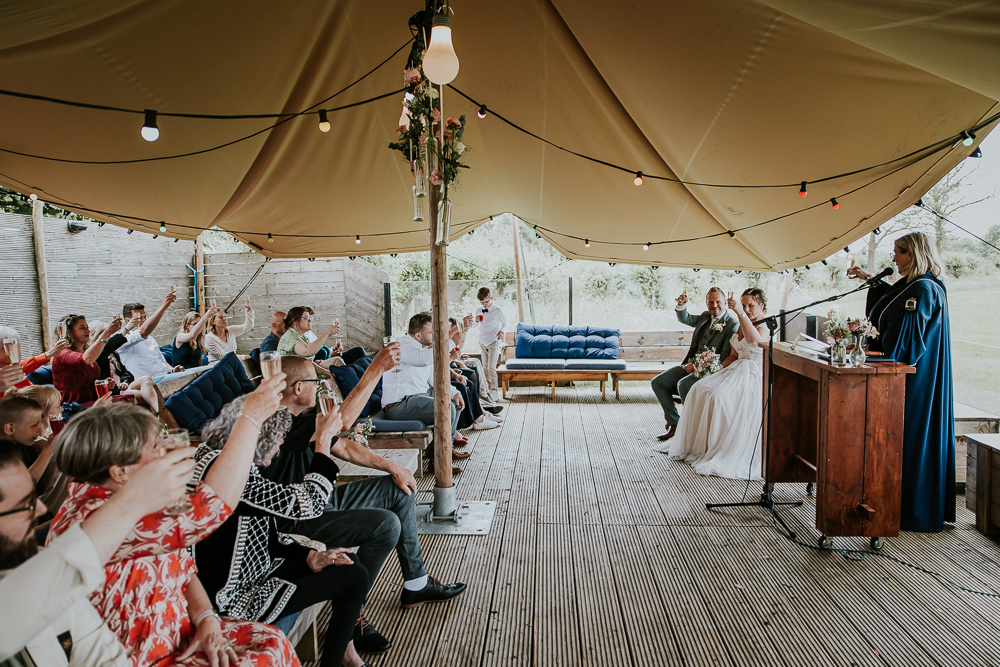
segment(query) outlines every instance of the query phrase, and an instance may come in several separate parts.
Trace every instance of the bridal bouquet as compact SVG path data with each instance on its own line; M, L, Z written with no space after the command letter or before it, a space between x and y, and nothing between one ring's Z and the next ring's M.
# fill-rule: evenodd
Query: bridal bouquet
M697 354L692 362L694 369L694 375L699 378L705 377L722 369L722 367L717 354L712 351L707 351Z
M371 419L357 424L351 429L341 432L338 437L353 441L369 449L368 436L375 430Z

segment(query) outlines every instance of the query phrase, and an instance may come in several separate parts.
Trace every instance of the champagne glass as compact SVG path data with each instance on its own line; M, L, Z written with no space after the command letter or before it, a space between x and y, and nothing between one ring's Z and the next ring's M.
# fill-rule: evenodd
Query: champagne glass
M165 429L161 431L160 438L160 444L165 450L169 451L181 447L188 447L190 444L189 433L186 429ZM176 503L164 509L165 514L171 516L175 516L183 514L191 510L193 507L185 495Z
M21 354L19 340L16 338L4 338L2 343L4 351L6 354L11 364L19 364L21 360Z
M339 341L343 338L339 328L340 323L338 318L335 317L332 322L332 326L337 326L338 328L337 332L333 335L334 341Z
M95 381L95 389L98 399L102 398L111 392L111 379L99 379Z
M281 355L276 351L263 351L260 356L261 361L260 363L262 376L265 381L269 379L273 375L281 372Z
M340 401L328 380L325 380L320 383L317 394L317 398L320 411L324 415L329 414L335 406L339 405Z
M395 341L392 336L388 336L383 338L383 348ZM401 369L398 363L392 370L393 373L399 373Z

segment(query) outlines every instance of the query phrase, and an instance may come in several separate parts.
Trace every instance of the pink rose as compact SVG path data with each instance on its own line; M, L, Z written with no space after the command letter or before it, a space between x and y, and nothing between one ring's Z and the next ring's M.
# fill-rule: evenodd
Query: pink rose
M409 68L404 71L404 84L417 83L422 79L419 69L413 68Z
M424 145L429 137L425 134L420 136L419 141L419 145Z
M843 336L842 332L836 331L832 333L832 337L836 340L840 340Z
M851 332L855 332L858 331L859 327L859 323L857 321L853 321L848 324L848 327Z
M405 125L400 125L397 130L397 133L401 135L407 131L408 127Z
M461 127L461 123L457 117L452 116L447 118L446 122L446 126L449 128L457 129Z
M441 113L439 109L433 109L431 112L431 116L434 122L440 122L441 118Z
M431 184L436 185L441 185L443 181L442 175L439 170L435 170L430 173L429 178Z

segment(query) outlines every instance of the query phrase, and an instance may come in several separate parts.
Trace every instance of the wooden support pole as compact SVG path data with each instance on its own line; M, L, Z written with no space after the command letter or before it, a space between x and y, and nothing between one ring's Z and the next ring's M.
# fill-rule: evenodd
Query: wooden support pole
M525 322L524 304L525 300L524 292L521 274L520 253L518 222L516 216L511 215L513 234L515 275L518 303L518 312L519 322Z
M49 299L47 284L47 276L44 247L43 220L43 202L39 200L33 201L32 215L34 254L40 301L41 321L43 350L49 350L52 346L52 329L50 320Z
M448 341L449 325L447 307L447 247L436 245L439 206L441 201L441 195L438 186L430 186L428 190L430 225L431 286L432 302L432 325L434 334L434 444L435 481L438 488L453 487L450 391L450 371Z
M206 311L204 298L205 294L205 286L206 278L204 268L204 251L202 237L200 233L196 240L196 247L195 266L196 274L195 281L197 286L197 290L195 297L198 312L203 314Z

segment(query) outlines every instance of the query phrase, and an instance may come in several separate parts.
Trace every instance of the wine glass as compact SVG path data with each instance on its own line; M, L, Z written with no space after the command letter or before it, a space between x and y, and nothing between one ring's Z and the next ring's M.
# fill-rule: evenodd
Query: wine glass
M165 450L169 451L177 448L190 446L189 432L185 429L162 429L160 436L160 444ZM164 509L165 515L174 516L184 514L193 508L186 495L176 503Z
M387 346L394 342L393 336L388 336L383 338L383 347ZM399 373L401 369L398 363L392 370L393 373Z
M339 318L335 317L332 322L332 326L337 326L338 328L337 332L333 335L334 341L339 341L342 339L342 335L339 329Z
M18 338L4 338L2 342L4 351L6 354L11 364L19 364L21 360L21 354L19 342Z
M281 372L281 355L276 351L263 351L260 356L261 373L265 382L273 375Z

